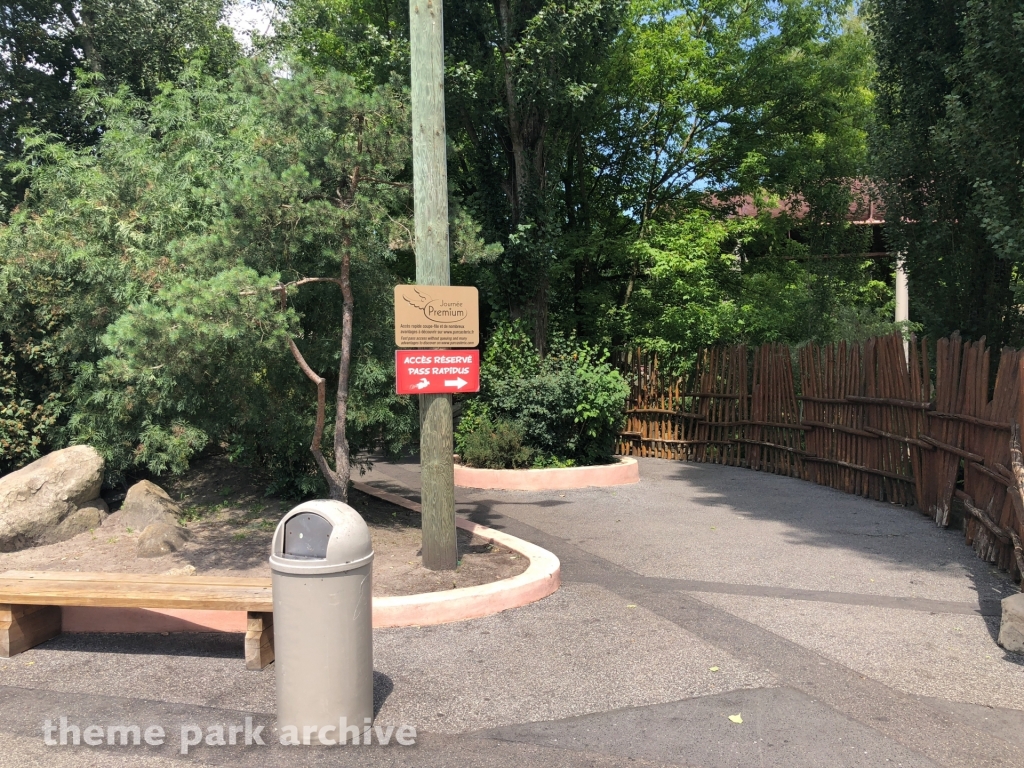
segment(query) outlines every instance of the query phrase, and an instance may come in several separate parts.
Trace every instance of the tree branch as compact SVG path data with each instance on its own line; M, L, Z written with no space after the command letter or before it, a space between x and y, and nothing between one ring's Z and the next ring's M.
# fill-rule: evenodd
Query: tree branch
M311 452L318 467L329 487L331 497L345 499L347 490L347 473L344 483L340 483L339 474L332 470L323 454L321 447L325 423L326 391L326 380L313 371L291 337L288 341L291 353L302 371L317 387L317 414L313 437L310 446ZM283 285L272 290L280 290L280 301L282 310L286 309L287 295ZM337 282L333 279L307 278L304 280L312 282L326 281Z
M341 280L338 278L324 277L309 277L276 286L270 290L274 292L284 291L291 287L299 287L307 284L327 282L333 283L341 286Z

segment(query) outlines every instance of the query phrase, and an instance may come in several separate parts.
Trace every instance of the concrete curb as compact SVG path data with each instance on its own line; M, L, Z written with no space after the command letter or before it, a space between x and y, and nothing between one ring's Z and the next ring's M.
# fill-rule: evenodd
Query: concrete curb
M635 458L619 457L615 464L564 468L503 470L473 468L460 465L455 465L455 486L491 490L517 490L528 491L551 490L565 490L589 487L603 487L639 483L639 467Z
M523 606L541 599L555 592L560 585L560 562L554 554L537 546L518 538L457 517L455 522L458 527L486 540L517 552L531 560L527 570L517 576L483 585L414 595L376 598L373 604L373 627L421 626L446 623L491 615L509 609ZM421 513L421 505L398 495L383 491L364 483L353 481L352 486L360 491L405 508L417 513Z
M384 628L435 625L487 616L534 602L554 593L560 587L560 562L554 554L521 539L457 517L456 526L485 540L514 551L528 558L530 562L527 570L517 576L483 585L413 595L373 598L373 628ZM130 633L153 632L246 632L246 613L234 611L197 611L164 609L65 607L63 611L62 628L64 632ZM419 513L420 505L405 498L360 482L353 482L353 487L362 492Z

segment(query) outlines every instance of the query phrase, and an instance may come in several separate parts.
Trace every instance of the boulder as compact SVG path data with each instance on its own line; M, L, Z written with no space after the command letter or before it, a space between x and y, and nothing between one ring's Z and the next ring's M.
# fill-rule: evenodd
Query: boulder
M171 525L164 522L154 522L146 527L139 538L137 556L145 558L157 557L179 551L183 547L190 537L189 531L181 526Z
M1002 616L997 643L1008 651L1020 653L1024 653L1024 593L1019 593L1001 600Z
M99 528L109 515L109 510L105 501L100 498L83 504L74 512L66 517L53 533L52 541L61 541L75 536L88 530ZM46 543L50 543L48 536Z
M142 531L152 524L158 522L176 527L182 510L162 488L146 479L135 484L129 489L120 511L120 524L134 531Z
M105 504L89 506L100 494L104 471L104 461L97 451L89 446L73 446L50 454L0 479L0 551L13 551L67 539L95 525L106 513Z

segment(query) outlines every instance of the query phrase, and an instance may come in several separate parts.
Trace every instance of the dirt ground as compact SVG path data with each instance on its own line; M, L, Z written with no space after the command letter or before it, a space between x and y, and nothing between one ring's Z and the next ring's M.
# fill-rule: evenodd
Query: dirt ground
M136 551L140 531L129 531L121 524L116 510L100 527L63 542L0 555L0 571L15 570L95 571L156 574L197 572L205 575L270 576L268 556L272 535L280 519L296 502L263 496L263 484L246 469L217 456L197 462L186 476L154 479L182 506L182 521L192 534L182 551L156 558L137 558ZM529 561L519 554L492 545L459 529L458 533L459 565L455 571L429 571L420 562L420 515L352 489L349 501L369 525L374 550L373 593L378 596L394 596L473 586L517 575L525 570Z

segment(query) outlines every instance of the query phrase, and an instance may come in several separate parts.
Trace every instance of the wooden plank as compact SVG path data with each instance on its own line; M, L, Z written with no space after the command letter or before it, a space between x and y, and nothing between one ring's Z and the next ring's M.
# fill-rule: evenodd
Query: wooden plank
M626 414L639 413L664 414L692 420L704 420L707 418L703 415L689 413L673 409L665 408L630 408L625 411Z
M964 414L952 413L933 411L929 411L927 416L950 420L956 420L975 425L982 426L997 430L1012 431L1012 425L1007 423L991 421Z
M701 445L716 444L729 445L733 441L727 440L703 440L699 439L693 440L682 440L655 438L639 438L642 443L668 444L673 445Z
M871 427L866 426L863 430L877 436L911 445L928 450L935 450L934 446L919 439L891 433Z
M877 439L878 436L862 429L851 427L841 424L804 420L804 424L814 428L835 430L849 434L868 438Z
M963 502L965 509L998 539L1005 543L1009 543L1011 540L1009 533L1003 530L997 525L981 510L976 507L971 496L958 489L953 494Z
M54 581L68 582L75 581L103 582L123 585L127 583L136 584L174 584L187 586L202 585L217 586L268 587L272 584L270 577L228 577L197 575L174 575L65 571L28 571L12 570L0 573L0 580L10 578L25 580Z
M918 438L944 451L978 463L984 463L985 457L980 455L943 442L930 437L921 433Z
M229 578L184 577L184 581L169 577L167 583L151 576L145 579L124 581L125 574L104 574L45 572L8 572L0 576L0 603L69 606L162 608L206 610L233 610L272 611L272 592L270 578L248 579Z
M1015 560L1018 572L1021 576L1021 591L1024 591L1024 549L1020 538L1015 531L1010 530L1011 541L1012 541Z
M989 477L998 483L1006 487L1011 487L1011 481L1000 474L976 462L969 462L969 466L972 470L977 471Z
M808 429L800 423L778 422L747 420L742 421L722 422L716 422L714 426L727 427L760 426L781 429L790 429L800 431L808 431Z
M273 612L259 612L249 611L247 617L247 631L245 637L245 656L246 668L252 670L261 670L271 663L275 659L274 646Z
M831 458L807 455L803 457L805 461L831 463L845 468L874 474L905 482L912 483L914 479L910 476L901 475L887 471L859 465Z
M61 608L55 606L0 603L0 657L7 658L18 654L60 634L61 630Z
M1008 480L1013 481L1014 477L1010 470L1002 464L998 462L993 462L992 467L994 469L1002 475Z
M730 442L761 446L775 450L779 450L798 455L807 455L805 451L771 442L736 438Z
M859 404L887 405L895 407L915 409L926 411L930 410L934 407L932 403L881 397L866 397L849 395L845 398L847 402Z

